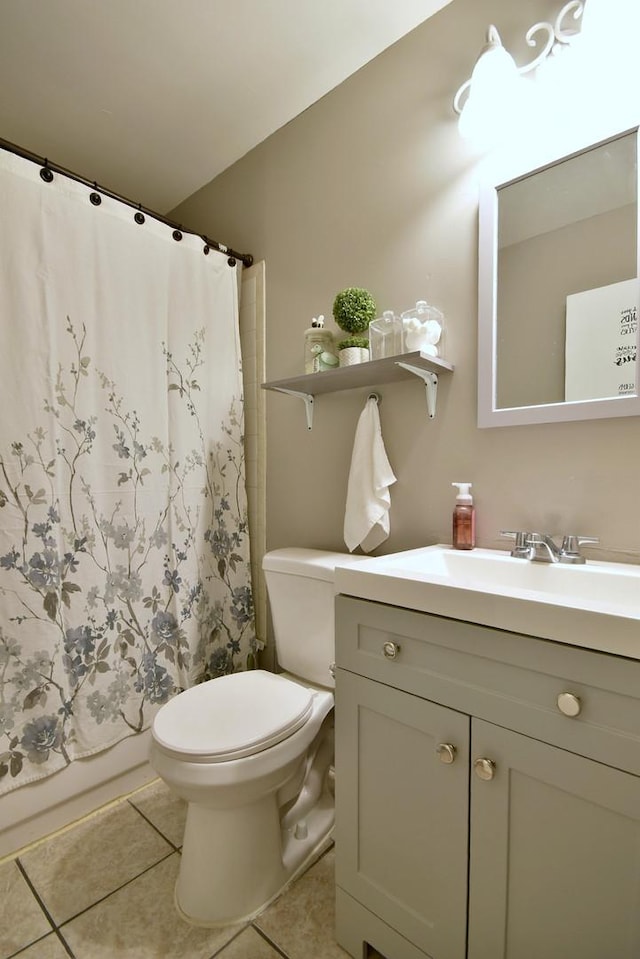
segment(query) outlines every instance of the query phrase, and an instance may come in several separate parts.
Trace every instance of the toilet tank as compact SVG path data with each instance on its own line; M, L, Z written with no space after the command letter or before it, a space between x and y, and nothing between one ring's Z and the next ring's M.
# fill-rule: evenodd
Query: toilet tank
M284 548L265 553L263 567L270 604L278 662L281 669L310 682L325 687L334 687L334 682L329 668L335 661L334 601L334 567L362 561L368 557L302 548Z

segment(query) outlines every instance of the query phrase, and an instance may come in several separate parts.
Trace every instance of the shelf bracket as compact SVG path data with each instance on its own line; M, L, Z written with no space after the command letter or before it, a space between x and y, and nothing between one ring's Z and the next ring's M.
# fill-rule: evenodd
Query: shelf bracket
M302 399L305 405L305 409L307 428L308 431L312 431L314 402L314 396L306 392L278 387L273 387L274 391L280 392L286 394Z
M427 411L430 419L435 418L436 408L438 378L437 374L431 371L402 362L397 362L396 365L419 377L424 381L426 392Z

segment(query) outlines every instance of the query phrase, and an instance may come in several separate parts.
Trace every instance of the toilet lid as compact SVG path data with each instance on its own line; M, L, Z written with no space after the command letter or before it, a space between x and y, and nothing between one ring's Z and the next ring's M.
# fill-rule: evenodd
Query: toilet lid
M215 678L184 691L162 707L153 721L153 735L158 744L166 750L188 761L205 762L227 761L255 754L289 737L307 721L312 709L313 695L311 690L276 674L261 670L253 670Z

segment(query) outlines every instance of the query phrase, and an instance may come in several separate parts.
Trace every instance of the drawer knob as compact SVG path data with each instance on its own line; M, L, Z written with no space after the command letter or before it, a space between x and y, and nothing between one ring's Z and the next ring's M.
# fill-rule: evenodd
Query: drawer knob
M399 655L400 651L400 645L396 643L390 641L383 644L383 654L385 658L393 660Z
M489 781L493 779L496 771L496 765L494 761L486 758L479 758L474 761L474 770L477 777L484 781Z
M557 705L560 711L566 716L571 717L575 717L580 714L582 706L580 698L575 694L568 692L561 692L557 698Z
M451 764L455 761L456 749L454 745L447 743L441 743L436 746L436 752L441 762L445 764Z

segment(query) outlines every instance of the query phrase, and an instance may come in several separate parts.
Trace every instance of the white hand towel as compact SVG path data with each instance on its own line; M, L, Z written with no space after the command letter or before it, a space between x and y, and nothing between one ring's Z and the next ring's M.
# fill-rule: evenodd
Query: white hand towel
M350 552L360 545L364 552L372 551L388 537L390 529L389 511L391 502L389 487L397 480L388 461L382 438L377 400L369 397L357 424L348 483L344 528L344 540Z

